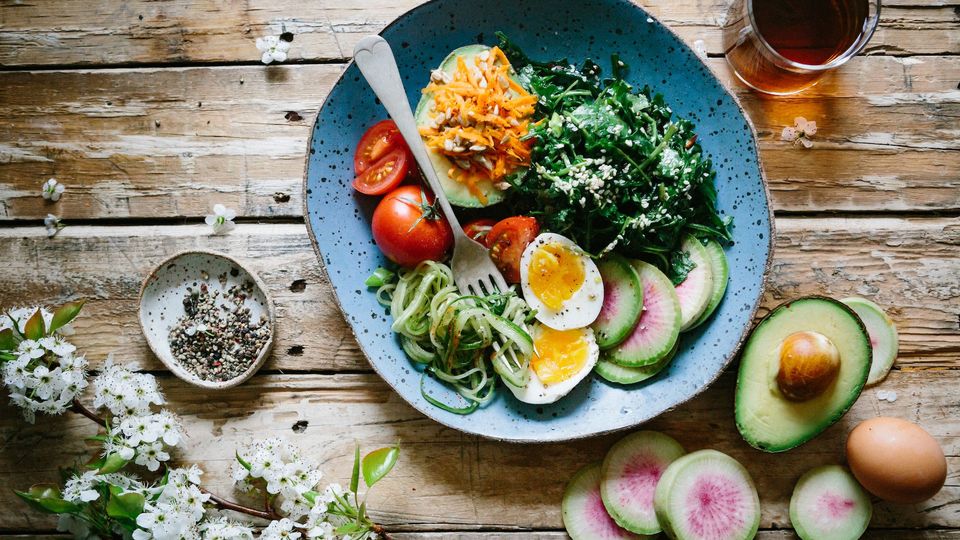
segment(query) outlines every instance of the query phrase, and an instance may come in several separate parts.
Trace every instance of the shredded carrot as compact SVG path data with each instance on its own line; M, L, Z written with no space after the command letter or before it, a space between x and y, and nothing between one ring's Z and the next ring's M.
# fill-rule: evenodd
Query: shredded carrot
M524 140L538 97L528 92L510 78L511 67L504 53L497 47L493 47L485 54L478 55L470 62L463 56L457 57L455 72L439 80L435 76L423 92L432 96L434 103L430 124L418 128L427 145L448 158L456 165L447 172L451 178L466 185L470 192L486 205L487 199L478 186L478 181L487 180L497 183L518 169L529 165L532 142Z

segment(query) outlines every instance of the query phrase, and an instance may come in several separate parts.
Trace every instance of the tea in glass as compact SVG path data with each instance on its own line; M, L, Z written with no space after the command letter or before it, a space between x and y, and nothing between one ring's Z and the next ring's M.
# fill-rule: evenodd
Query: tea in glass
M779 95L796 93L814 84L828 71L841 65L861 51L875 31L879 18L880 0L736 0L732 6L723 30L724 46L727 60L738 77L746 84L759 91Z

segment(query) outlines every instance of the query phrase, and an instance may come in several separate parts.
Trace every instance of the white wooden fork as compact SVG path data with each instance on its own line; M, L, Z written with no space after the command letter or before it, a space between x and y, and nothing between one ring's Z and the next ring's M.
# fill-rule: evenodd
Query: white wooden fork
M455 282L462 295L482 296L508 290L508 286L502 275L490 258L486 248L465 234L445 194L421 137L408 101L392 50L386 40L376 34L362 38L354 50L354 61L390 116L396 124L433 192L453 232L454 248L451 265ZM508 348L508 358L514 365L521 366L513 350Z

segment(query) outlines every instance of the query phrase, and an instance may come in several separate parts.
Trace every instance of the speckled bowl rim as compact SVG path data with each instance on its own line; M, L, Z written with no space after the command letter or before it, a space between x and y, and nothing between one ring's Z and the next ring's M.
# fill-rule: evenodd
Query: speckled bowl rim
M212 390L221 390L234 387L250 379L262 366L273 349L276 333L276 318L273 300L265 284L258 275L234 257L216 251L200 249L190 249L178 252L164 260L154 268L142 282L138 297L138 320L143 334L151 351L174 375L188 383L201 388ZM185 369L173 358L168 359L163 357L156 348L150 334L146 328L143 315L143 306L144 296L147 286L157 279L160 272L167 266L188 255L205 255L223 259L240 268L250 276L258 290L264 295L267 317L270 328L270 336L256 359L243 373L232 379L220 382L204 380L192 374Z
M681 406L699 395L715 383L739 354L742 347L754 326L753 322L765 295L772 266L776 236L776 227L769 186L759 147L759 137L755 125L738 98L713 72L708 64L672 29L642 7L627 0L613 0L639 10L655 21L668 32L702 64L724 93L729 96L746 121L752 136L753 148L757 157L756 161L767 203L770 242L766 254L766 259L756 300L751 309L751 323L745 327L732 350L724 360L723 365L712 377L686 397L652 417L619 427L553 438L523 439L496 436L467 430L444 420L430 410L424 410L411 406L429 418L448 428L488 440L519 444L532 444L555 443L586 439L633 429ZM305 151L302 191L303 217L312 246L319 262L321 271L332 291L335 302L361 352L374 371L404 402L409 404L397 388L380 370L356 335L354 327L350 323L337 291L329 277L321 250L311 224L308 203L308 179L309 165L316 124L319 119L319 110L313 120ZM422 9L447 0L429 0L401 14L378 33L381 35L403 19ZM331 89L340 84L354 60L351 60L344 68Z

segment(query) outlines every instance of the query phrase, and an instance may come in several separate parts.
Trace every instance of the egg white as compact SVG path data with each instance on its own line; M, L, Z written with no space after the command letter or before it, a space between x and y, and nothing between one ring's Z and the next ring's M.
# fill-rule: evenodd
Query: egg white
M536 319L554 330L565 330L586 327L593 323L601 311L604 297L602 279L596 264L582 249L569 239L561 235L553 233L543 233L536 237L526 248L522 254L520 264L521 286L525 299L529 306L536 311ZM529 281L529 268L533 256L537 249L555 242L566 247L582 261L584 270L584 281L581 287L557 310L552 309L544 304L532 291Z
M512 385L504 379L504 383L517 399L523 402L531 404L549 404L557 401L566 395L578 384L591 373L599 358L599 348L596 342L593 330L589 328L580 329L588 343L587 354L588 358L583 367L571 377L561 382L549 385L544 385L537 375L532 366L528 365L529 379L526 385L522 387L517 387ZM532 331L535 344L542 327L538 325Z

